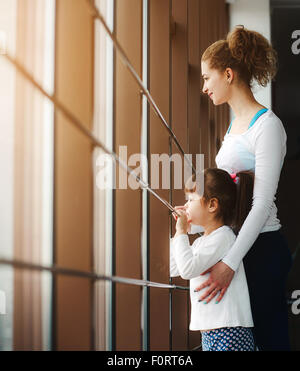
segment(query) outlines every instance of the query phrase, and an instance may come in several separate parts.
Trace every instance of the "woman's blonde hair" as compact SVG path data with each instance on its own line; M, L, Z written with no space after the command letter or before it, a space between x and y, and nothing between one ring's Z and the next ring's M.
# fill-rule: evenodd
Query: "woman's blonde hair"
M202 61L208 61L211 68L217 69L222 72L228 67L237 72L239 79L251 87L253 81L257 81L258 84L265 87L275 76L277 71L277 54L267 39L258 32L249 30L241 26L236 26L232 31L228 33L226 40L219 40L208 47L202 55Z

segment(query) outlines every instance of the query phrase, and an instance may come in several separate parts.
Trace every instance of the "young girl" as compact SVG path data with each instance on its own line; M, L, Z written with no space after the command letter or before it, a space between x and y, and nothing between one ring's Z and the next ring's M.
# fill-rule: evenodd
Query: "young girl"
M180 215L176 224L176 235L171 239L170 254L170 273L171 277L179 276L190 281L191 315L190 330L200 330L202 334L202 349L206 351L254 351L254 342L251 329L253 325L248 289L243 263L241 262L227 291L220 303L212 301L208 302L199 300L199 294L193 290L207 279L206 275L201 275L209 268L221 260L230 249L236 238L233 228L237 233L251 207L253 187L253 174L249 172L241 172L232 176L226 171L215 168L205 169L204 176L204 192L202 198L196 191L195 176L187 182L185 191L188 197L188 201L183 208L176 208L176 212ZM200 237L190 246L187 234L190 223L203 226L204 234Z

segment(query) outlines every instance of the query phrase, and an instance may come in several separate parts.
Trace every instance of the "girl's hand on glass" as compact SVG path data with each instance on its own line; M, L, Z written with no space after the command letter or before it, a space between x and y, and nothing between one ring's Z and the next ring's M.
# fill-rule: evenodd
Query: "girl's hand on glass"
M235 272L228 265L221 261L220 261L200 275L204 275L210 272L209 278L201 285L195 289L195 293L199 291L206 287L209 287L199 299L201 301L205 300L205 303L209 303L219 292L219 294L215 303L219 303L222 299L233 278Z

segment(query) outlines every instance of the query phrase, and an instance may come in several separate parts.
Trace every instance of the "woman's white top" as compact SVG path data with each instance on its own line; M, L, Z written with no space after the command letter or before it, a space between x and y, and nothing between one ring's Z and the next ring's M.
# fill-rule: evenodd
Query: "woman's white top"
M221 148L216 157L216 161L217 167L225 170L231 173L236 173L240 171L250 170L255 172L255 177L253 199L252 207L243 225L231 250L222 260L235 271L240 263L255 241L261 232L275 231L280 229L281 225L277 215L277 209L274 202L282 167L286 153L286 134L281 121L270 109L263 113L251 127L244 134L231 134L230 132L225 135ZM199 228L193 226L191 233L199 232Z
M180 235L170 240L170 273L171 277L180 276L184 279L190 280L191 313L190 330L206 330L225 327L253 327L253 322L252 317L247 283L243 264L242 262L236 270L233 279L222 300L217 305L215 298L207 304L198 301L201 294L200 292L195 293L194 289L202 284L207 278L208 274L201 276L203 272L222 259L228 252L231 248L236 238L231 228L227 226L222 226L208 235L197 238L190 247L188 235Z

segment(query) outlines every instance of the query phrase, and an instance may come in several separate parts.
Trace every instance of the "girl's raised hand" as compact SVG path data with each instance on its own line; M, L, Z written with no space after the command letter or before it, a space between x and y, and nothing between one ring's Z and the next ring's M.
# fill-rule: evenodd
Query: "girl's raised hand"
M183 213L186 215L185 206L175 206L174 208L178 214ZM187 220L187 227L185 232L183 233L189 233L191 230L191 225L190 221ZM177 223L179 219L182 219L177 216L174 212L172 214L174 219L175 219ZM179 225L180 224L176 223L176 232L177 230L177 225L179 228Z
M186 234L188 230L189 226L189 224L187 216L186 211L182 209L177 209L176 212L180 215L178 218L176 214L177 219L176 228L176 234Z

